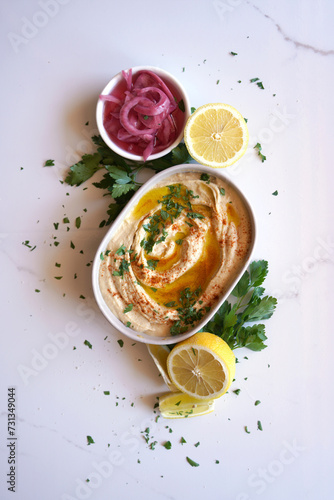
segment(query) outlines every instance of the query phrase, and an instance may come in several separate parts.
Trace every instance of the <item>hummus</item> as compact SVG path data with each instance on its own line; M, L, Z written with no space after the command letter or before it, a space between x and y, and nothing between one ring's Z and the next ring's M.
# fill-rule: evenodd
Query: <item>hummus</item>
M227 291L248 257L252 238L252 225L248 210L236 191L226 182L216 177L196 172L178 173L159 183L144 196L118 227L101 258L99 283L102 295L108 307L127 326L137 331L156 336L177 335L194 327Z

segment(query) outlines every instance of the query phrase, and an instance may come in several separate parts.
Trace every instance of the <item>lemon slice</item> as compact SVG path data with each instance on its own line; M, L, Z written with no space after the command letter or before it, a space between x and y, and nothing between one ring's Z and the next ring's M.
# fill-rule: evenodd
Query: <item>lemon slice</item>
M229 166L241 158L247 149L249 136L247 126L244 118L236 109L229 105L220 103L202 105L189 117L184 130L184 140L189 153L196 161L204 165L216 168Z
M148 350L164 381L171 391L176 391L178 390L171 381L168 374L167 369L167 360L170 350L167 346L163 345L148 344L147 346Z
M175 392L173 393L169 393L159 398L159 409L163 418L184 418L204 415L210 413L214 410L215 402L214 400L209 400L205 401L197 400L188 395L181 392Z
M167 369L171 382L181 391L196 399L204 400L217 398L223 395L228 389L234 377L235 371L235 357L232 351L226 342L219 337L213 334L205 332L200 332L187 339L177 344L172 350L168 356L167 361Z

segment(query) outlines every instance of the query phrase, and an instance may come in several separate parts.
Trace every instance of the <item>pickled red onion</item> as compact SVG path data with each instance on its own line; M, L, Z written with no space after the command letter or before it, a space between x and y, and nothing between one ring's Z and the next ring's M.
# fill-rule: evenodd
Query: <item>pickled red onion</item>
M101 100L115 104L114 108L104 117L104 125L108 134L125 143L133 143L140 147L145 162L153 152L159 152L171 145L177 136L177 129L172 114L177 108L176 101L172 93L164 81L152 71L146 70L139 71L133 79L131 68L128 72L121 71L126 84L126 89L120 98L112 95L100 95Z

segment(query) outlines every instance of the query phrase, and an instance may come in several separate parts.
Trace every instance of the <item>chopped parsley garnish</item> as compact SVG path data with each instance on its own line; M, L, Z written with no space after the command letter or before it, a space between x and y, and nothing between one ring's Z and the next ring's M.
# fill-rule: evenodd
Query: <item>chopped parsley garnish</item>
M256 149L258 153L258 155L261 159L262 163L263 162L266 160L266 156L263 155L261 151L262 151L262 147L260 143L257 143L254 147L254 149Z
M256 407L258 405L262 402L260 400L256 400L254 404L255 404Z
M124 310L123 312L126 313L130 312L131 310L132 312L133 306L132 302L131 304L128 304Z
M176 305L177 305L175 301L170 301L172 302L165 303L164 306L169 308L176 307Z
M182 98L178 103L178 108L183 112L185 112L185 106L184 101Z
M209 183L210 182L210 178L209 174L205 173L202 173L200 177L200 180L205 181Z
M47 159L44 166L47 167L54 166L54 160L50 159L48 161Z
M262 424L260 420L257 422L257 426L258 430L263 431Z
M254 78L250 79L251 84L252 83L256 83L256 84L260 89L264 89L263 83L260 81L259 80L261 79L257 78Z
M121 348L122 346L123 348L124 342L122 339L118 339L117 341Z
M170 330L170 333L173 335L186 332L189 328L193 326L197 323L203 318L204 314L208 312L210 308L203 308L197 309L195 305L202 291L201 287L199 287L193 291L188 287L180 292L180 297L179 301L181 305L180 307L172 306L177 308L176 309L179 315L179 320L175 321Z
M200 464L194 461L188 457L186 457L187 462L193 467L198 467L199 465Z
M192 219L204 219L205 217L205 216L199 213L195 212L188 212L187 214L187 218L188 217Z
M24 240L26 241L22 242L22 246L23 245L30 249L30 251L32 251L36 248L36 244L35 246L30 245L30 241L28 240Z
M172 445L170 441L166 441L163 445L167 450L170 450L172 447Z
M84 343L84 345L88 346L90 350L91 348L92 350L92 344L87 340L85 340Z
M147 268L152 269L150 270L155 270L159 261L157 260L151 259L153 260L147 260Z
M122 246L117 249L115 253L118 255L125 255L126 251L126 248L124 244Z
M118 270L112 272L114 276L119 276L122 278L124 277L124 273L129 271L130 267L130 262L129 262L124 258L123 258L120 263Z
M187 211L187 217L192 218L204 218L203 215L192 211L192 206L190 200L199 197L194 195L192 191L185 188L180 184L166 186L170 189L168 194L163 196L161 200L156 200L162 205L161 210L148 217L148 222L145 222L142 227L147 234L147 236L141 240L140 244L147 254L151 253L155 244L165 241L168 234L167 227L175 221L183 211ZM185 189L185 194L183 194L184 189Z
M87 445L95 444L95 442L92 437L88 435L87 438Z
M272 194L273 196L277 196L278 195L278 191L276 189Z
M224 188L220 188L220 190L219 190L221 195L224 196L225 196L225 189Z
M232 56L236 56L239 54L231 51L230 53Z

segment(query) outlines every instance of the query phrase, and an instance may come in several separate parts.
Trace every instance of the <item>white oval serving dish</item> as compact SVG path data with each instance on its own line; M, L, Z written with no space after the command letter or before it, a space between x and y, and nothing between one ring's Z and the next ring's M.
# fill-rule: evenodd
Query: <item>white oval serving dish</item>
M251 205L245 196L235 184L217 169L213 170L212 168L197 164L182 164L167 169L155 175L146 182L134 195L123 210L117 217L103 238L98 248L93 262L92 275L92 282L94 295L99 308L111 325L126 336L134 340L149 344L158 344L163 345L170 344L174 344L190 337L201 329L209 321L229 295L240 278L250 263L255 243L256 235L256 224L254 214ZM235 190L248 211L252 229L252 238L247 258L225 294L221 298L220 300L194 328L184 333L174 336L170 335L162 337L160 336L153 336L143 332L136 331L128 327L118 319L107 305L102 295L99 284L99 272L101 261L101 254L104 253L110 240L111 240L119 225L137 204L143 195L150 190L159 182L175 174L193 172L205 173L221 179Z

